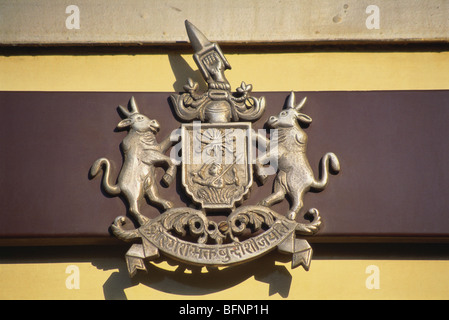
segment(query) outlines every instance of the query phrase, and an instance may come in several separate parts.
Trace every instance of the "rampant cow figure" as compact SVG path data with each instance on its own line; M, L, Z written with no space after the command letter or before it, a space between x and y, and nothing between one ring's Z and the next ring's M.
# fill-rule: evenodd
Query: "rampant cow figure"
M338 159L334 153L327 153L321 160L321 176L319 180L316 180L313 173L306 156L307 140L307 135L301 127L299 123L310 124L312 121L311 117L300 112L306 100L306 97L297 105L295 105L295 96L292 91L288 98L284 109L276 116L271 116L267 122L268 126L277 130L278 136L278 142L277 155L273 152L267 154L259 159L256 169L256 173L263 184L268 176L262 173L263 164L273 159L278 165L278 171L274 183L274 193L269 196L260 202L260 205L266 206L270 206L283 200L287 194L292 202L290 210L287 217L293 220L302 208L304 194L310 190L321 191L326 187L328 180L329 172L335 174L339 172L340 166ZM314 208L312 212L318 212ZM277 160L272 158L277 156Z
M160 145L157 141L155 135L159 131L160 126L157 120L153 120L140 113L133 96L129 102L129 106L130 111L119 105L119 109L124 116L124 120L120 121L117 127L121 129L129 128L129 132L122 142L121 146L124 156L124 160L123 165L117 180L117 184L113 185L109 183L110 165L109 159L101 158L95 161L91 168L90 173L93 178L99 173L101 168L104 168L103 182L102 184L104 189L108 194L116 196L123 193L129 204L129 211L141 225L148 221L148 218L141 214L138 205L139 201L145 194L151 202L161 207L166 210L173 207L173 203L160 197L158 193L157 186L155 179L155 167L158 166L166 167L166 172L162 179L163 183L167 186L171 184L176 174L176 166L168 156L164 155L165 152L172 144L168 136Z

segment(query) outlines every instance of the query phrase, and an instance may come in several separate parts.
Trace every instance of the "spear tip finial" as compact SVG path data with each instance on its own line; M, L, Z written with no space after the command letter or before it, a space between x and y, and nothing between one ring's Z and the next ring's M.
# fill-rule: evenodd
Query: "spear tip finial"
M195 52L198 52L205 48L213 45L197 27L193 25L190 21L186 20L185 21L185 25L189 39L193 48Z

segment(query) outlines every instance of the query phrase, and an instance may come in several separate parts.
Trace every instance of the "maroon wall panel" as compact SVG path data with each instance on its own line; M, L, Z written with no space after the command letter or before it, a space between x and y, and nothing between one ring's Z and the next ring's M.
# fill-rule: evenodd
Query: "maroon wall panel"
M314 119L306 131L309 137L308 157L317 176L319 159L327 152L332 151L339 157L342 169L338 175L330 177L328 188L320 193L310 193L305 196L304 209L317 207L325 225L314 239L323 241L410 240L449 239L449 91L374 91L370 92L296 92L297 100L307 95L308 99L303 111ZM41 92L0 92L0 107L2 115L0 142L0 244L39 243L39 239L50 239L50 243L91 242L112 239L107 229L115 217L126 214L126 205L121 199L108 197L100 188L100 178L89 179L88 173L92 163L99 157L108 157L115 165L111 174L115 180L123 160L118 146L127 133L114 130L120 119L116 109L118 104L126 105L133 94L142 113L159 121L162 128L157 137L161 140L181 124L176 119L168 101L169 93ZM260 92L253 95L267 97L267 109L264 116L252 126L261 129L268 116L280 112L288 92ZM184 195L179 180L168 188L159 187L160 193L174 202L176 206L186 206L188 200ZM254 184L251 196L244 204L253 204L271 193L273 177L263 186ZM152 218L161 212L146 204L141 211ZM272 207L281 214L288 210L288 201Z

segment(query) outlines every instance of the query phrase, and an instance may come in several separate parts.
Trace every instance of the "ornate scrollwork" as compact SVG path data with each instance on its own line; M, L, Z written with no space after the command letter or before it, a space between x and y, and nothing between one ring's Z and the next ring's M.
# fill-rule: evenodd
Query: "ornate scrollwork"
M203 212L201 211L189 208L175 208L165 213L161 218L161 223L167 231L173 231L184 238L188 233L196 239L197 243L201 244L205 244L211 239L217 244L222 244L226 236L220 232L219 228L216 222L209 220Z
M230 236L233 241L239 241L237 236L241 235L248 227L252 232L258 231L263 228L267 228L271 227L276 220L280 217L277 213L265 207L259 206L246 206L240 208L235 211L229 216L227 220L230 227Z

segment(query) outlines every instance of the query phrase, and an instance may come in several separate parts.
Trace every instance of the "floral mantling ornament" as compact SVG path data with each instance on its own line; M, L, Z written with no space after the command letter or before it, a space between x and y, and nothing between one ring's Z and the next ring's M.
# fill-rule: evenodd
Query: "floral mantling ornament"
M218 45L211 42L194 26L186 20L186 30L195 53L193 57L208 85L207 92L199 92L197 83L188 78L184 93L171 95L171 100L177 115L183 122L181 130L182 161L176 161L164 154L174 143L168 138L160 143L155 139L160 126L157 120L151 119L139 112L136 102L132 96L128 108L118 106L123 118L118 127L129 131L122 144L124 162L116 184L111 184L109 178L111 165L108 159L100 158L92 165L90 173L93 178L103 170L102 186L107 193L114 196L122 195L129 202L129 213L141 227L130 230L124 228L125 218L121 216L117 217L111 226L113 234L123 241L134 242L125 256L130 276L134 276L138 270L146 270L145 261L156 259L162 254L188 264L203 266L224 266L233 265L257 258L275 249L292 256L292 268L302 265L308 271L311 261L312 249L308 242L300 237L314 235L322 225L318 209L312 208L306 214L310 223L300 223L295 220L303 206L303 195L310 190L322 190L327 186L329 173L337 174L341 166L335 154L329 152L321 159L321 178L316 180L306 157L307 135L298 123L309 123L313 120L301 111L306 98L296 105L294 92L289 95L285 106L278 115L270 117L266 124L275 131L268 139L259 135L252 130L251 123L259 119L265 111L265 99L251 96L252 85L243 82L234 94L223 72L231 67ZM161 182L167 187L176 180L177 166L181 167L182 184L186 193L197 207L174 207L173 203L159 196L155 174L155 166L163 166L166 170ZM253 183L253 175L264 184L270 171L276 174L273 188L274 192L256 205L243 205ZM164 210L161 215L152 220L140 213L139 202L145 195L152 204ZM269 208L274 204L287 198L291 201L290 211L283 215ZM256 140L264 142L268 147L265 155L254 161L254 144ZM208 214L217 212L227 215L227 219L217 222L208 218Z

